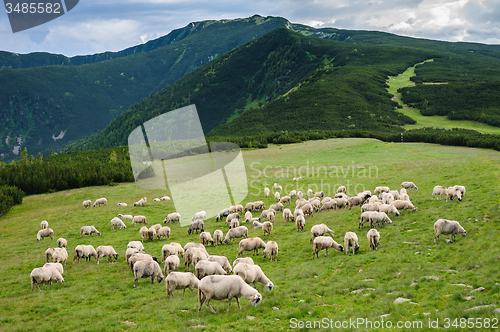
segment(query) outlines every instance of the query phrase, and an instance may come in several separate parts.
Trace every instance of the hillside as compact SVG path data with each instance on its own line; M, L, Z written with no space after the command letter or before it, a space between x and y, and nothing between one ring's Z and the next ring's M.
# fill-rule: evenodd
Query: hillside
M8 161L15 158L26 146L31 153L48 155L51 148L57 151L70 141L76 140L94 133L106 127L110 121L131 105L154 93L200 66L249 41L253 40L278 27L285 26L286 20L279 18L266 18L255 16L247 19L219 21L207 21L194 23L183 29L174 31L163 39L143 45L137 51L129 49L120 53L120 57L95 63L76 66L49 66L21 69L4 69L0 71L0 117L5 125L0 127L0 160ZM36 58L40 56L43 62L47 54L32 54L26 56Z
M271 236L264 236L262 230L247 224L249 236L276 241L279 247L277 262L262 257L262 249L257 256L245 251L242 256L252 258L274 285L272 292L259 283L255 286L264 298L258 307L253 307L245 297L240 299L241 310L234 301L226 314L228 300L209 302L218 313L212 314L205 305L199 313L196 292L176 290L170 300L164 282L151 284L151 279L139 279L137 288L133 288L134 278L125 261L125 251L129 241L140 240L139 227L126 220L127 229L110 230L110 220L119 213L148 216L148 226L162 222L166 215L176 210L172 202L150 202L153 198L168 194L162 191L149 191L132 184L83 188L49 194L28 196L0 220L0 240L3 245L2 263L0 267L0 323L3 331L33 330L42 331L66 330L73 331L155 331L162 330L177 331L290 330L293 321L312 321L326 318L335 322L363 319L379 324L382 319L395 327L398 321L411 324L439 320L441 326L465 319L492 324L499 316L493 311L500 307L498 263L500 252L497 242L499 235L499 203L491 198L499 196L498 177L499 152L486 150L418 143L392 144L370 139L334 139L271 147L267 149L243 151L249 185L249 194L243 203L261 200L268 206L276 201L263 195L263 188L277 182L283 186L282 196L292 190L322 190L331 197L339 185L346 185L349 195L381 185L399 190L401 181L414 181L420 189L407 191L418 211L402 211L399 217L391 216L392 224L377 228L381 236L379 250L370 250L366 236L369 227L358 229L360 207L319 213L307 218L304 232L298 232L294 222L285 222L278 212ZM69 259L64 269L64 282L41 287L32 293L29 278L31 270L44 264L46 248L55 247L58 237L67 238ZM313 260L310 233L312 225L326 223L334 232L333 240L343 245L344 234L348 231L357 233L360 249L355 255L330 249L326 258L324 249ZM75 248L78 244L112 245L119 254L117 262L103 258L98 266L94 258L72 262ZM170 240L144 241L145 251L160 258L163 244L199 242L199 234L188 235L185 227L167 223L171 230ZM433 224L439 218L458 220L468 233L466 237L458 236L453 244L444 242L451 236L441 235L437 244L433 243ZM462 202L431 199L433 185L451 186L456 184L466 185L467 192ZM235 244L206 247L211 255L226 255L232 265L238 251L238 238ZM35 238L44 218L54 231L54 239L46 238L39 242ZM109 203L106 207L83 209L82 200L106 197ZM228 226L211 218L205 221L205 230L213 233L217 228L227 234ZM102 235L80 238L80 227L93 224ZM134 207L130 204L145 195L149 203L146 207ZM415 325L402 331L432 330ZM300 182L291 181L299 172L304 177ZM116 202L130 203L126 208L117 207ZM411 300L400 304L394 301L399 298ZM483 286L485 291L470 292ZM179 271L184 272L183 258ZM359 330L372 330L360 325ZM354 330L331 327L341 331Z

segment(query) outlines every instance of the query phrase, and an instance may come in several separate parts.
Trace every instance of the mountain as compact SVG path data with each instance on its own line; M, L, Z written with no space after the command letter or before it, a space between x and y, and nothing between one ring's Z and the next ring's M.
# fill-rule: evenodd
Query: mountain
M149 95L153 94L202 65L249 41L256 39L268 32L286 25L287 21L281 18L254 16L246 19L196 22L155 41L111 55L102 54L86 59L96 63L73 66L62 65L0 70L0 117L4 124L0 129L0 159L6 161L17 158L20 151L27 147L30 153L35 154L41 152L47 155L50 150L59 150L70 141L74 141L103 129L125 109ZM47 59L53 59L52 55L42 54L32 54L20 57L28 63L39 64ZM104 61L99 61L115 55L119 57ZM71 58L70 63L78 62L76 58Z

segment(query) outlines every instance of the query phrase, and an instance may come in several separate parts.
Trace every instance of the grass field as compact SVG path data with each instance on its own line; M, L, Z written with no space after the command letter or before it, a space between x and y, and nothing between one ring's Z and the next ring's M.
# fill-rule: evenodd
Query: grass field
M409 79L415 75L415 67L429 61L432 61L432 59L417 64L413 67L409 67L405 72L395 77L390 76L387 82L389 85L388 92L393 95L396 102L403 107L396 110L412 118L418 122L413 125L405 125L404 129L415 129L427 127L451 129L454 128L460 128L474 130L486 134L500 134L500 128L477 122L465 120L451 120L446 116L423 116L418 109L408 106L402 102L401 95L397 90L404 87L410 87L416 85Z
M399 320L407 325L404 331L428 331L429 319L443 327L454 322L460 327L460 319L489 320L498 327L498 316L493 309L500 307L499 236L500 153L496 151L415 143L385 143L371 139L332 139L279 146L272 145L266 149L244 151L250 190L245 202L263 200L268 207L274 200L263 195L263 188L277 182L286 190L322 190L331 197L339 184L347 185L349 196L382 184L398 190L402 181L413 181L419 186L419 191L409 191L410 198L419 211L407 211L392 219L393 223L381 229L381 243L378 251L370 251L366 237L368 227L358 231L360 208L317 213L307 218L304 232L298 234L293 223L284 223L281 213L277 216L271 238L279 244L278 262L271 262L259 255L252 257L276 286L272 291L266 291L261 283L256 286L264 299L257 309L245 298L241 299L241 311L234 302L226 314L227 300L210 302L218 314L212 314L206 306L198 313L196 295L175 291L173 300L167 297L164 282L152 284L146 279L139 280L138 287L133 289L134 277L125 264L124 253L129 240L140 240L139 227L132 227L129 220L125 230L110 231L110 220L119 213L148 216L148 225L162 222L166 214L175 210L172 202L152 202L152 198L164 196L163 191L146 191L131 183L110 187L93 187L28 197L0 220L0 241L2 248L0 267L0 331L158 331L260 331L300 329L299 321L327 320L332 323L360 319L370 320L374 325L390 322L394 328ZM69 257L64 276L65 282L31 292L29 276L31 269L44 265L44 252L49 247L55 247L58 237L67 238ZM323 250L317 259L312 259L312 246L309 242L311 225L325 223L335 231L334 239L341 244L346 231L356 231L361 249L356 255L331 250L325 258ZM118 262L108 263L104 258L99 266L93 261L72 264L74 249L78 244L113 245L120 255ZM448 245L442 235L437 244L433 243L433 224L439 218L457 219L469 234ZM184 243L198 240L198 235L188 235L186 227L171 225L171 239L144 243L147 252L161 258L161 246L172 241ZM466 185L467 191L463 202L430 200L434 185L452 186L456 184ZM208 253L227 256L232 264L238 251L238 244L208 247ZM44 218L54 231L54 237L37 242L36 235ZM80 202L107 196L109 206L84 210ZM102 235L80 239L79 231L83 225L95 225ZM217 228L227 232L227 226L210 218L204 228L212 233ZM146 207L129 206L144 194L150 203ZM250 237L259 236L267 242L261 230L248 225ZM393 303L399 297L412 300L401 304ZM122 200L130 205L125 208L115 207ZM482 309L466 311L480 305L493 305ZM371 330L365 321L358 330ZM300 175L304 177L298 184L291 179ZM352 326L335 330L353 331ZM470 292L484 286L484 291Z

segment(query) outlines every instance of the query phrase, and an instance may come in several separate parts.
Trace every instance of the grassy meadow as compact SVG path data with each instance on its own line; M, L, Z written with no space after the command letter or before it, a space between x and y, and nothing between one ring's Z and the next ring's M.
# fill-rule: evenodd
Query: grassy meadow
M350 195L382 185L399 190L401 181L414 181L420 189L407 191L418 211L405 211L398 217L392 217L393 223L379 230L382 238L378 251L370 251L366 236L369 227L358 230L360 208L317 213L307 218L304 232L298 234L294 223L284 223L282 215L278 214L270 238L279 244L278 262L271 262L260 255L252 257L276 286L272 291L266 291L261 283L256 285L263 298L261 305L255 309L246 298L241 298L241 311L234 302L226 314L227 300L210 302L218 314L212 314L206 306L198 313L196 293L175 291L173 300L168 298L164 282L151 284L149 279L140 279L137 288L133 289L134 277L127 267L124 256L127 244L130 240L140 240L139 227L126 220L127 229L110 231L110 220L119 213L148 216L148 225L161 223L167 214L174 211L173 202L152 202L153 198L169 194L159 190L144 190L132 183L101 187L91 187L25 197L22 205L16 206L0 221L0 290L0 331L124 331L135 330L158 331L260 331L300 329L297 322L327 319L336 322L364 319L374 322L390 321L395 328L398 321L422 325L403 329L407 331L427 330L429 320L437 321L442 328L446 320L476 318L498 320L494 309L500 307L499 238L500 153L496 151L418 143L385 143L371 139L329 139L244 151L249 193L244 203L262 199L267 207L274 202L274 197L265 198L263 188L276 182L283 186L282 196L293 189L322 191L332 197L338 185L345 185ZM65 282L31 292L29 275L31 270L44 264L46 248L55 246L58 237L67 238L69 256L64 275ZM335 232L334 240L343 245L344 234L351 230L358 234L360 249L356 255L331 250L325 258L323 250L314 260L309 242L311 225L325 223ZM94 260L72 264L74 249L78 244L112 245L120 255L117 262L108 263L105 257L98 266ZM433 223L440 218L458 220L468 233L466 237L458 235L455 243L447 244L443 234L437 244L433 243ZM172 231L170 240L143 243L147 252L161 258L161 248L165 243L199 241L198 235L187 235L187 228L169 224ZM463 202L430 199L434 185L452 186L456 184L466 185L467 191ZM226 255L232 263L238 252L238 243L206 248L210 254ZM44 218L54 231L54 237L37 242L36 235ZM108 198L107 207L83 209L82 200ZM93 224L102 235L80 239L80 227ZM228 226L211 218L205 222L205 231L223 230L225 235ZM268 242L262 231L248 224L250 237L258 236ZM149 199L146 207L131 206L143 195ZM411 300L400 304L393 303L399 297ZM480 305L493 305L479 310L466 311ZM116 207L117 202L127 202L129 207ZM296 182L291 178L302 175L302 181ZM361 324L359 330L372 330ZM484 291L470 292L484 286ZM336 330L354 330L348 327ZM184 271L182 258L180 271Z

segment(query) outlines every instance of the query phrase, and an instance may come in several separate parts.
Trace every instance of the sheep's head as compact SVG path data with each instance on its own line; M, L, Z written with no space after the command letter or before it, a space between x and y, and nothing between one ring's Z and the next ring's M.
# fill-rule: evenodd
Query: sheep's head
M273 289L274 285L270 280L265 286L266 289L270 291Z
M355 254L359 249L359 245L358 244L354 244L356 245L353 247L353 254Z
M341 252L345 251L344 250L343 246L341 245L339 245L339 249L337 249Z
M161 283L164 278L165 277L161 274L160 274L156 276L157 282L160 283Z
M464 238L467 234L466 230L462 227L460 227L460 231L459 234L461 234Z
M259 305L262 300L262 296L261 294L257 292L254 296L252 301L251 301L253 306L255 307L259 306Z

